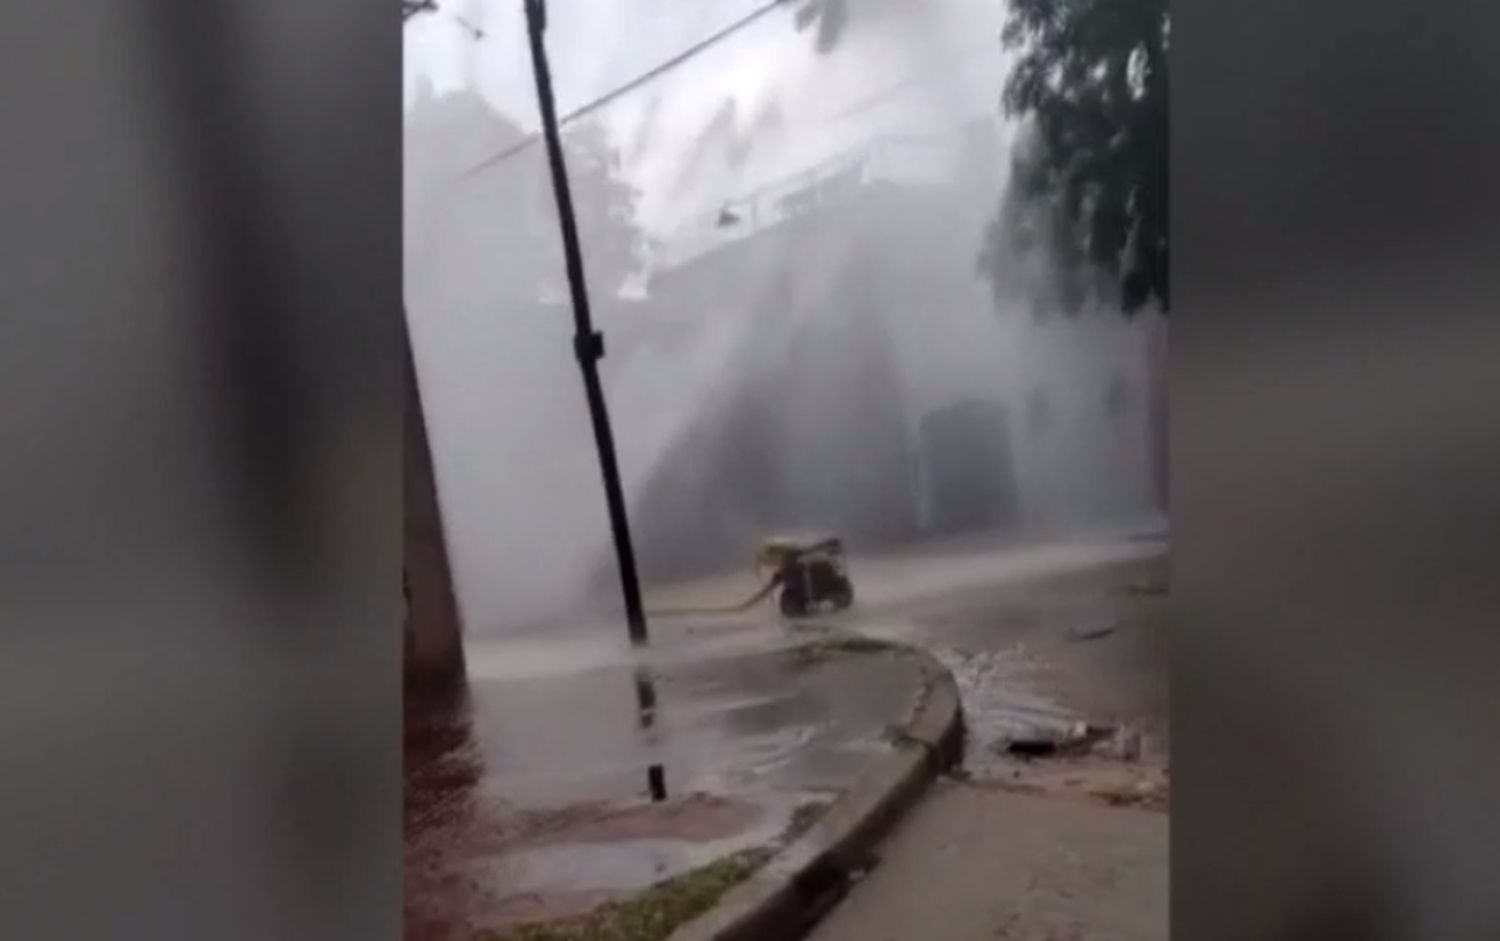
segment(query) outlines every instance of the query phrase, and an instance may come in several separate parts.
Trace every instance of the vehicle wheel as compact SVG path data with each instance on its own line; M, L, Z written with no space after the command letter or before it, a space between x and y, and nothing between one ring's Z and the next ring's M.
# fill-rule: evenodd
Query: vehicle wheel
M830 597L833 602L836 609L841 610L849 608L852 604L854 598L852 586L846 582L832 593Z
M781 614L789 618L799 618L806 614L806 606L800 596L794 592L783 590L779 598Z

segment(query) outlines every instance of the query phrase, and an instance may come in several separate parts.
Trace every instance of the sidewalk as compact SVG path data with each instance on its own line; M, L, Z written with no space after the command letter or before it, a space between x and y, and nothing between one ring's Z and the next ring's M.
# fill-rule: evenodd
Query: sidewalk
M1054 797L1037 797L943 781L933 787L880 847L881 861L809 936L814 941L1161 941L1168 937L1168 817L1156 812L1111 807Z

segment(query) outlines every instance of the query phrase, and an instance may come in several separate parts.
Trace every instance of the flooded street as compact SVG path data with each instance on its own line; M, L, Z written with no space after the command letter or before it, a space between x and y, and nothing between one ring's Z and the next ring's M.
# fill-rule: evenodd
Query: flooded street
M886 839L879 865L809 935L818 941L888 938L1078 938L1159 941L1168 935L1168 781L1168 652L1166 539L1155 533L1129 539L1018 552L1011 557L1026 576L901 600L868 614L869 631L927 647L952 670L962 695L969 732L963 774L937 784ZM995 556L987 562L994 570L1007 567Z
M814 643L821 633L765 621L724 631L689 632L684 624L660 630L656 646L640 657L598 627L551 639L520 637L473 645L469 689L462 695L414 701L408 706L406 816L407 938L447 938L456 932L576 914L616 897L745 849L771 846L797 828L890 747L885 735L909 714L924 681L913 657L891 652L828 652Z
M1011 742L1064 739L1080 724L1129 731L1138 741L1138 758L1165 763L1169 745L1168 644L1165 586L1167 566L1165 540L1155 538L1037 550L1013 579L994 578L985 586L952 586L945 591L892 600L865 612L859 629L870 635L925 647L952 671L962 692L969 734L965 770L978 777L1009 774L1018 766L1005 750Z
M609 622L470 641L468 691L445 698L414 700L408 709L406 818L408 938L449 938L457 926L472 930L569 915L742 850L776 845L854 780L890 747L887 735L907 717L923 683L916 659L896 651L826 649L827 629L841 628L930 651L952 671L961 690L969 733L965 772L976 779L1012 778L1033 765L1006 752L1007 742L1063 735L1082 721L1137 729L1144 761L1162 759L1167 747L1164 599L1139 587L1165 578L1164 541L1110 537L1026 546L956 545L850 561L859 599L855 608L815 626L788 626L760 608L732 617L656 619L650 648L632 650L620 625ZM652 593L653 601L734 601L745 593L749 578L725 577Z
M1015 768L1002 752L1008 741L1062 735L1081 722L1128 728L1139 733L1141 757L1165 760L1168 744L1167 535L1160 527L1142 523L1091 535L1028 541L995 537L939 543L903 552L850 559L850 571L859 599L853 610L829 619L865 635L926 649L952 671L962 692L968 733L966 768L973 774L1007 773ZM747 579L725 578L682 587L674 597L692 602L742 595L754 584Z

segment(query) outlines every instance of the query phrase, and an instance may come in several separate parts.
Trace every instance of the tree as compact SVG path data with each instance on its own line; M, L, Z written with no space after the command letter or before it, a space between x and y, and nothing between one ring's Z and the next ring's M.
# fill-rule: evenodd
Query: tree
M472 88L439 96L425 80L420 82L406 125L404 172L405 224L411 259L438 280L476 276L509 284L519 299L533 299L544 284L550 292L564 291L562 254L549 167L540 145L518 150L501 162L485 165L486 158L533 138L516 121L500 113ZM603 125L593 121L579 121L564 130L564 146L578 229L582 238L589 283L596 298L611 296L644 268L650 244L635 219L640 192L621 172L620 158Z
M815 48L821 55L830 52L843 38L849 19L847 0L805 0L795 13L795 26L798 31L805 31L816 25L814 37Z
M1002 43L1019 54L1003 92L1005 113L1022 121L1018 142L1012 153L1012 175L997 216L986 233L979 268L990 280L998 299L1020 292L1038 295L1071 311L1091 299L1115 299L1127 315L1155 301L1165 313L1169 308L1169 232L1167 210L1167 59L1170 19L1164 0L1013 0Z
M856 19L867 22L908 7L900 0L861 0L851 6L850 0L791 0L795 5L794 25L797 32L812 32L814 48L819 55L830 53L846 39Z
M622 175L620 154L610 141L605 127L597 121L581 121L564 130L563 140L568 173L579 230L588 254L585 260L590 282L597 290L613 295L628 278L642 270L650 247L648 239L636 223L636 211L641 194L638 188Z

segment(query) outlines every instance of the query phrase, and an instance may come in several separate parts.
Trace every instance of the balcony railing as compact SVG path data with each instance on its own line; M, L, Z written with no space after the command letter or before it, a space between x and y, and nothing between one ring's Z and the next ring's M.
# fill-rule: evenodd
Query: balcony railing
M843 201L868 184L881 181L912 185L940 185L951 178L963 145L962 135L949 133L923 136L884 136L837 154L807 169L728 200L687 220L672 236L664 240L657 266L660 270L677 267L730 242L737 241L823 207Z

